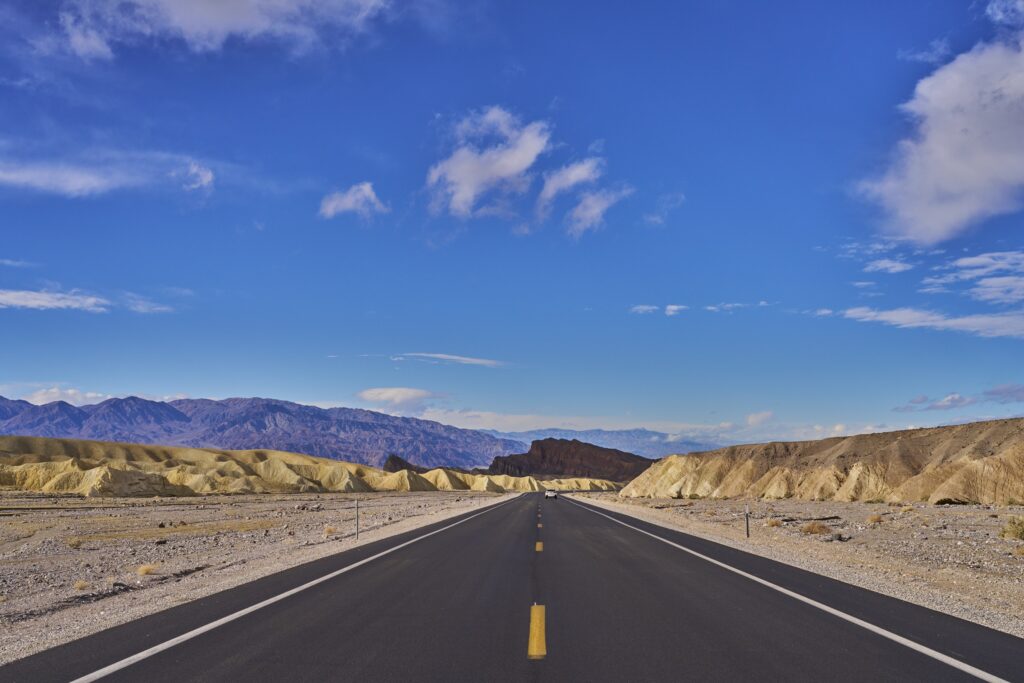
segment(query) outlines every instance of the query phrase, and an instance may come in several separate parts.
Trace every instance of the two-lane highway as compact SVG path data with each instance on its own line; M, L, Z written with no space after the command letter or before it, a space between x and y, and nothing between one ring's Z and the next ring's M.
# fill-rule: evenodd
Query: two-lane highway
M64 681L104 674L105 680L198 681L358 680L369 681L609 681L714 680L861 681L866 679L911 681L1022 680L1024 641L1006 634L571 499L545 500L541 494L527 494L487 509L346 552L108 630L0 668L2 681Z

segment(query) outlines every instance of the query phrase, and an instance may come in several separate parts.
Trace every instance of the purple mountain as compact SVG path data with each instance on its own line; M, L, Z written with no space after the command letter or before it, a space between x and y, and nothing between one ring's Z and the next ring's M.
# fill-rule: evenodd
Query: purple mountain
M61 401L39 406L0 397L0 434L25 435L232 449L268 449L285 450L379 466L392 453L423 466L488 467L494 457L523 451L525 443L416 418L398 417L365 410L346 408L323 409L279 400L256 398L235 398L222 400L190 399L162 402L133 397L107 400L95 405L76 407Z

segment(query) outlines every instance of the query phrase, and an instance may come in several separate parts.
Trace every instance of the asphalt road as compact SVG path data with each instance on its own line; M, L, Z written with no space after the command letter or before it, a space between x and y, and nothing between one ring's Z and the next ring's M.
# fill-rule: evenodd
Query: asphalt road
M496 506L332 556L66 644L0 668L0 681L70 681L88 675L153 647L165 647L107 675L109 681L723 681L965 681L979 678L956 667L958 661L996 679L1024 680L1024 640L785 565L568 499L548 500L530 493ZM339 574L240 616L237 612L335 572ZM205 631L186 639L178 638L204 626Z

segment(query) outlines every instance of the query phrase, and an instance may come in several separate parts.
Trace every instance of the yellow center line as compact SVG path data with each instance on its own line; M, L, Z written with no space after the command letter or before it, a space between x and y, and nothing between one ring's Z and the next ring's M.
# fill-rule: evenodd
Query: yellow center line
M535 551L538 552L542 552L543 550L543 542L538 541L535 545Z
M545 606L535 604L531 606L530 627L528 649L528 658L534 660L543 659L546 655L545 614Z

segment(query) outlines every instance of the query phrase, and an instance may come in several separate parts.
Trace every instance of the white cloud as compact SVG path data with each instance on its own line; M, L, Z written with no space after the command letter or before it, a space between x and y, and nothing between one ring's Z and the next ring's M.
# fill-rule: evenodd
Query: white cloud
M210 168L194 161L189 161L188 166L185 172L185 180L183 184L183 189L190 191L211 189L215 178L214 173Z
M426 400L437 396L428 390L404 387L381 387L379 388L369 388L359 392L357 396L361 399L368 402L385 404L394 408L409 408L421 405Z
M827 308L819 308L814 311L814 315L820 317L826 317L830 316L835 312L831 309Z
M640 304L634 305L630 308L630 313L637 314L648 314L653 313L659 310L659 307L654 305Z
M344 45L346 40L367 30L373 20L385 13L390 3L384 0L67 0L59 20L69 50L83 59L110 59L113 55L113 46L172 40L182 41L194 52L218 51L230 38L246 41L271 40L288 44L296 50L305 50L319 44Z
M990 0L986 8L986 14L992 21L998 24L1010 26L1019 26L1024 23L1024 0Z
M124 294L124 306L133 312L144 314L168 313L174 311L173 307L163 304L155 302L138 294L128 292Z
M603 159L596 157L592 157L565 166L553 172L545 174L543 187L537 199L536 210L538 217L542 220L546 217L552 202L557 195L566 192L579 185L593 182L600 178L603 173L605 163Z
M59 292L23 290L0 290L0 309L11 308L43 310L66 309L79 310L95 313L106 312L111 305L110 301L97 296L82 294L74 291L65 293Z
M182 190L211 190L215 178L213 170L204 164L182 155L156 151L132 151L97 149L70 158L54 159L0 158L0 186L60 195L73 198L93 196L118 190L181 183Z
M665 312L664 310L666 316L674 316L680 313L689 309L689 306L685 305L674 305L670 304L665 306Z
M854 287L862 289L867 288L873 287L877 284L872 281L855 281L850 283Z
M633 189L627 186L613 190L602 190L583 193L578 203L568 215L568 233L572 236L578 238L589 230L595 229L603 223L605 213L614 205L633 193Z
M27 261L15 259L10 259L0 258L0 266L18 268L23 268L34 267L36 264Z
M114 190L146 184L146 180L119 168L82 165L60 162L36 162L14 163L0 161L0 185L74 197L80 197L104 193Z
M921 291L927 293L938 293L949 292L952 285L965 282L972 283L966 293L976 300L991 303L1009 304L1024 301L1024 251L1007 251L986 253L956 259L947 265L938 268L943 274L923 278Z
M354 185L343 192L334 192L324 197L320 207L320 217L331 218L341 213L355 213L366 220L374 214L387 213L390 209L378 199L371 182L363 182Z
M915 134L899 143L893 162L881 176L861 182L858 189L868 198L881 206L888 216L888 228L899 237L930 245L952 238L988 218L1017 211L1024 195L1024 89L1024 53L1019 35L1003 41L979 44L917 83L913 97L901 107L915 124ZM1021 12L1019 2L990 2L988 15L1000 23L1016 23Z
M405 353L393 358L395 360L403 360L407 358L420 359L428 361L490 367L499 367L505 364L502 361L442 353L432 353L415 352L411 353Z
M984 399L1004 404L1009 403L1024 402L1024 385L1018 384L1004 384L992 388L984 392Z
M478 201L492 191L508 194L522 193L528 188L530 180L528 173L540 155L549 149L551 132L549 124L541 120L523 125L516 116L496 105L471 114L456 125L457 147L451 155L430 168L426 183L434 192L433 208L437 209L445 205L451 214L463 218L474 215Z
M941 313L911 308L902 308L887 310L878 310L865 307L857 307L844 310L843 315L849 319L864 322L877 322L901 328L919 328L948 331L959 331L983 337L999 337L1024 338L1024 311L1018 311L990 314L976 314L960 316L951 316Z
M773 419L774 415L773 411L762 411L747 415L745 421L748 427L758 427Z
M25 396L24 400L37 405L41 405L56 401L64 401L73 405L87 405L97 403L113 397L109 394L94 392L82 391L76 388L57 386L53 386L38 390Z
M883 258L872 261L865 265L864 272L882 272L892 274L908 271L914 266L898 259Z
M951 52L951 50L948 39L944 38L939 38L932 41L927 48L918 51L908 50L901 50L898 54L898 58L905 61L918 62L930 64L938 64L945 60Z
M1014 304L1024 301L1024 276L1005 276L985 278L978 281L976 285L969 290L969 294L977 300L989 303Z
M681 192L663 194L658 197L654 211L643 216L645 222L654 225L663 225L671 211L679 207L685 202L686 196Z
M962 407L973 404L975 400L971 398L963 396L958 393L951 393L923 408L926 410L947 410Z
M745 308L749 306L749 304L732 302L734 303L722 303L714 305L708 305L704 307L705 310L711 312L730 312L741 308Z

